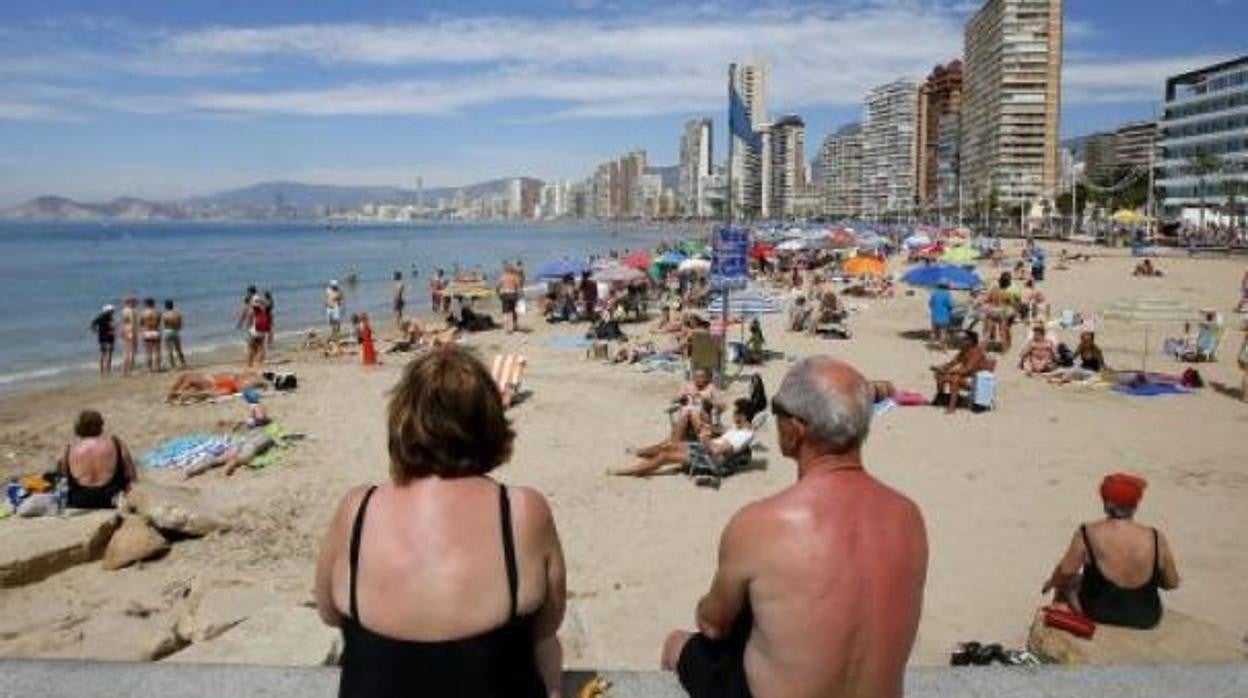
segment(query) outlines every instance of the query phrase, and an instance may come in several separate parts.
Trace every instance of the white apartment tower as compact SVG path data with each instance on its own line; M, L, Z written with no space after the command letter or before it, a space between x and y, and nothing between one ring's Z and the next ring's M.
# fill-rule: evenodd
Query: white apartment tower
M963 102L961 129L961 172L966 197L984 201L995 189L998 200L1005 206L1029 206L1054 198L1058 176L1058 150L1062 49L1062 0L987 0L965 28Z
M916 202L916 186L915 173L918 85L913 81L902 79L875 88L869 93L866 103L866 118L863 128L863 156L862 213L877 219L887 216L897 217L908 214L914 210Z
M819 169L822 178L819 184L823 200L823 214L836 218L859 218L862 212L863 146L861 124L851 124L826 137L821 147L819 155L820 164Z
M761 152L729 130L729 136L732 140L732 159L729 164L734 215L739 217L752 218L761 215L763 191L763 160ZM750 64L735 64L731 74L735 89L742 99L749 122L756 128L767 121L767 97L768 70L765 63L758 61Z
M679 169L678 194L680 205L685 215L699 217L711 216L705 193L713 168L712 149L712 121L708 118L697 118L686 122L681 136Z

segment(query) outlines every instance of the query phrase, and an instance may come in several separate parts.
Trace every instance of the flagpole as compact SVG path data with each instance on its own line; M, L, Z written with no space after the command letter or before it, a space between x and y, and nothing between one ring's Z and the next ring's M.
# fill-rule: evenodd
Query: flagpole
M729 111L727 132L729 136L728 151L726 219L725 226L731 227L734 221L734 208L733 203L735 196L733 188L733 171L735 163L735 143L736 137L733 131L732 117L734 102L736 63L730 63L729 68L728 91L728 101ZM726 359L728 320L728 309L730 298L730 291L727 283L724 283L721 316L721 335L720 374L721 388L726 386Z

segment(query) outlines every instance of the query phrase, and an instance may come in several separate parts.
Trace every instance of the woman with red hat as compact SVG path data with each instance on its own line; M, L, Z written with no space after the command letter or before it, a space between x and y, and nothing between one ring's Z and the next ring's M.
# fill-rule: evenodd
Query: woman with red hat
M1056 603L1064 603L1098 623L1144 629L1155 627L1161 621L1162 611L1159 589L1174 590L1180 582L1176 562L1165 538L1158 530L1135 523L1133 517L1147 484L1144 479L1125 473L1114 473L1103 478L1100 489L1106 520L1082 525L1073 536L1069 547L1043 588L1043 594L1053 589Z

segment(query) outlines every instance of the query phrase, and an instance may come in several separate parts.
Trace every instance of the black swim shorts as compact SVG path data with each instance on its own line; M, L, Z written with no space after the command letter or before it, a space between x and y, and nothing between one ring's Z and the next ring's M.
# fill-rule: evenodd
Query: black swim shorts
M519 297L518 293L510 292L505 292L500 294L500 299L502 307L502 312L507 313L512 313L516 311L518 301Z

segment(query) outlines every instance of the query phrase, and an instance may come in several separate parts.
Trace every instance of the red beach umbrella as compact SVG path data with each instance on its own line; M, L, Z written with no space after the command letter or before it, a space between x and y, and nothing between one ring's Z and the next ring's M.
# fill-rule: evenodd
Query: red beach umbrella
M626 256L623 260L624 265L644 272L648 271L652 262L652 257L650 253L645 251L637 251Z

